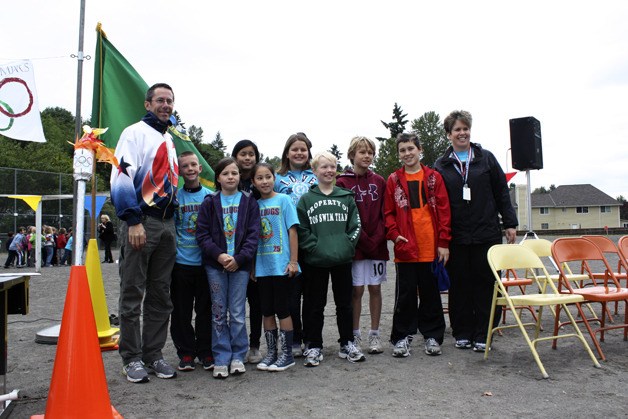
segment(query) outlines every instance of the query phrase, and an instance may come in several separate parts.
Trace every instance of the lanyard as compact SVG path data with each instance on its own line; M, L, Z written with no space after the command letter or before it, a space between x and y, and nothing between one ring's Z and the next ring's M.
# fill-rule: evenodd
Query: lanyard
M473 152L472 148L469 148L467 159L465 163L462 163L455 151L452 151L452 154L455 160L457 161L458 165L454 165L455 168L462 177L464 185L467 185L467 180L468 178L470 161L472 160L473 156Z

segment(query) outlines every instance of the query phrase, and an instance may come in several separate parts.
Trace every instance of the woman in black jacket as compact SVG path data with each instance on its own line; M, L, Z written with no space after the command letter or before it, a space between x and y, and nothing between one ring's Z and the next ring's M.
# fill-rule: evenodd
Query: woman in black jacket
M114 263L111 250L111 243L115 240L115 236L113 224L110 219L108 215L104 214L101 217L101 222L98 227L99 237L105 249L105 257L102 263Z
M515 243L517 222L516 214L511 202L505 175L493 153L470 141L472 119L471 114L465 111L453 111L444 119L444 127L451 145L435 163L436 170L440 172L444 180L450 199L452 239L450 245L450 257L447 267L451 282L449 293L449 315L456 347L481 352L485 350L494 282L494 278L487 260L488 249L495 244L502 244L502 228L500 224L500 215L508 243Z

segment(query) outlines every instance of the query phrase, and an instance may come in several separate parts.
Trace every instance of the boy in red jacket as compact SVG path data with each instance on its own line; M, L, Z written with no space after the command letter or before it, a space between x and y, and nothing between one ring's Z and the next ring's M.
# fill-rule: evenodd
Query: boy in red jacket
M417 327L425 339L425 351L427 355L440 355L445 328L445 323L437 281L431 270L432 263L436 258L446 264L449 256L449 243L451 239L451 218L448 195L442 178L439 173L420 163L421 144L417 135L404 133L398 135L396 142L399 157L403 163L403 167L391 174L387 181L384 208L388 239L394 241L394 248L397 276L391 342L395 345L392 355L396 357L406 357L410 354L408 336L416 334ZM420 300L419 308L417 312L417 286Z
M362 299L365 287L368 286L371 323L368 339L368 353L373 354L383 353L379 329L382 305L381 283L386 281L386 262L389 258L383 212L384 198L386 183L383 177L368 169L373 162L376 151L375 143L366 137L358 136L351 140L347 154L354 168L337 175L336 185L353 191L362 224L362 233L357 244L355 256L352 265L353 291L352 301L353 313L353 328L354 342L358 347L361 341L360 322Z

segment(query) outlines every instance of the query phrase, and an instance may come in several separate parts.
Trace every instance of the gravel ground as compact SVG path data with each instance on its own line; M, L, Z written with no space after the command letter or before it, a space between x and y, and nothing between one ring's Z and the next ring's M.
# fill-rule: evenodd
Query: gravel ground
M217 381L199 366L192 372L182 373L174 380L151 379L148 384L130 384L121 373L121 360L116 351L102 353L112 405L126 418L285 417L334 417L347 416L380 417L462 417L466 416L555 417L628 417L628 345L619 330L608 332L603 346L608 360L597 370L575 340L563 340L555 352L548 342L539 344L540 355L551 378L543 380L518 330L509 330L495 340L489 359L484 362L482 354L455 349L449 327L446 333L442 356L429 357L423 353L423 338L414 339L411 357L399 359L391 357L391 345L380 355L367 355L366 362L353 364L337 357L336 331L333 299L330 292L326 314L324 360L318 368L304 368L301 362L283 373L265 373L247 365L247 373ZM66 267L43 268L42 276L33 278L30 284L30 314L26 316L10 316L8 330L8 360L7 389L21 389L11 417L22 418L44 413L57 346L34 343L35 333L60 322L70 269ZM388 263L388 281L383 285L384 303L381 331L385 337L390 334L394 289L394 264ZM117 264L102 264L103 276L109 313L117 313L118 283ZM169 338L164 350L166 360L174 364L179 361ZM362 333L369 325L368 298L363 298ZM545 331L552 330L552 316L544 316ZM76 365L75 368L90 368L90 365ZM622 304L618 320L626 309Z

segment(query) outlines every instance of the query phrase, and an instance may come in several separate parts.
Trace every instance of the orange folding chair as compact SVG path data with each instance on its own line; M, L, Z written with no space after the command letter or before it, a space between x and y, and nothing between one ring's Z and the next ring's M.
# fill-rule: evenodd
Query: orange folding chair
M561 238L554 241L552 245L552 255L558 266L560 274L558 290L560 293L582 295L585 301L591 303L600 303L602 308L599 318L587 318L584 314L580 303L575 303L581 319L577 322L583 322L589 333L599 355L602 360L606 360L605 356L600 345L600 341L604 341L604 331L624 328L624 340L628 340L628 309L625 313L624 324L606 325L607 302L620 301L628 302L628 289L622 289L612 269L600 249L590 240L580 237ZM592 261L604 265L605 274L604 278L597 280L598 285L576 288L566 279L566 274L563 265L570 262L579 264L583 273L587 273L592 281L596 281L589 266ZM558 306L554 333L565 324L559 324L559 315L561 307ZM599 327L595 330L591 326L590 322L599 322ZM555 340L552 348L556 348L557 343ZM601 339L596 338L599 332Z
M520 242L520 244L532 250L541 260L548 259L554 269L554 273L550 274L550 278L557 284L560 278L560 274L556 263L552 256L551 250L552 242L545 239L540 239L530 239ZM589 279L589 275L582 273L573 273L569 265L565 263L562 267L564 270L566 279L571 282L572 286L581 287L582 282ZM590 304L585 304L593 317L597 317L593 309ZM544 292L544 289L538 284L540 292ZM553 314L555 315L554 307L550 307Z
M621 282L623 279L628 285L628 264L625 259L622 257L618 248L612 240L605 236L597 235L583 235L583 237L593 242L602 252L608 260L610 256L617 259L617 268L615 271L615 277ZM604 279L605 273L597 272L599 273L594 272L593 275L594 279ZM614 314L618 314L618 302L615 302L615 310ZM612 321L611 317L608 318Z
M596 367L600 366L578 326L576 321L567 308L567 304L579 303L584 301L584 297L573 294L560 294L557 289L539 257L531 250L523 246L510 244L493 245L489 250L487 256L490 267L496 279L495 283L490 315L484 359L488 359L492 336L497 331L508 328L519 328L525 341L533 356L544 379L549 377L541 361L536 348L537 343L548 340L556 340L562 338L574 337L579 340ZM562 306L574 329L573 333L564 333L559 335L557 329L552 336L540 337L541 321L544 306ZM517 281L528 281L527 276L532 276L535 282L542 284L547 292L540 294L512 295L508 292L514 288L505 286L505 283ZM527 324L522 322L521 318L516 309L520 305L539 307L538 316L536 320L534 337L531 339L526 328ZM496 305L501 305L511 309L516 324L493 327ZM507 272L507 278L500 275ZM522 272L520 276L517 271ZM538 276L536 272L541 272Z

